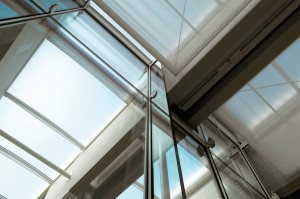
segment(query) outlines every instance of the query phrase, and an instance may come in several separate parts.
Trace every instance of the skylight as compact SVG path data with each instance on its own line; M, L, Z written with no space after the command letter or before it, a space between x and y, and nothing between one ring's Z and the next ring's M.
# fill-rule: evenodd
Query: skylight
M224 104L220 110L227 111L230 115L232 117L242 125L251 131L255 132L259 130L266 121L270 121L280 117L281 113L291 109L300 98L300 89L299 89L300 73L299 64L300 60L298 54L300 50L300 39L298 39L277 57L262 71L234 96Z
M220 32L237 14L241 12L250 1L248 0L235 1L231 0L204 0L186 1L167 0L163 1L159 0L151 1L114 1L116 0L100 1L93 1L98 5L119 24L123 28L128 32L151 53L165 66L175 75L176 75L193 60L200 51Z
M11 87L8 92L12 94L49 119L59 126L80 142L86 146L113 118L126 104L106 87L78 64L50 42L45 40L14 83Z

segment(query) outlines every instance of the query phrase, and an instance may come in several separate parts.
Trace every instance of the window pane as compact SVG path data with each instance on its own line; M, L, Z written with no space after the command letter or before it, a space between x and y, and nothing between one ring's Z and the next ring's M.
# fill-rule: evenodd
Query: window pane
M140 60L126 47L119 41L109 32L104 28L87 13L83 12L82 14L78 15L71 14L62 16L64 17L57 16L56 19L58 19L63 26L88 47L88 48L102 59L121 75L126 78L129 82L142 91L145 89L146 83L145 74L146 65Z
M42 114L66 131L86 146L113 118L126 104L99 81L63 52L47 40L45 40L23 70L9 90L10 94L11 93Z
M184 134L184 133L180 131L176 131L176 137L180 162L183 178L187 198L195 199L198 198L204 198L211 199L220 198L214 176L212 172L209 164L208 159L202 146L199 145L188 136Z
M169 114L168 104L167 99L165 88L163 72L161 68L160 68L156 65L154 65L151 69L151 88L152 92L156 92L156 95L153 99L152 97L152 102L156 104L158 106L168 114Z
M102 133L99 138L95 141L99 149L103 148L99 154L103 154L99 159L97 165L100 166L94 169L96 174L93 180L89 184L89 186L77 198L83 198L87 197L96 199L101 198L116 198L125 199L129 198L142 199L144 194L144 180L143 176L144 172L144 147L145 142L144 138L145 134L146 108L142 106L145 102L145 98L142 102L134 101L127 106L121 112L108 126ZM93 147L94 142L90 147Z
M32 116L24 110L9 100L7 98L3 97L0 102L0 128L5 132L21 142L60 167L65 168L74 158L79 152L79 149L77 148L44 124ZM53 172L48 171L47 173L53 177ZM63 148L65 150L60 150Z
M38 177L6 157L0 154L0 179L1 177L0 184L0 194L9 199L22 198L28 198L32 199L36 198L45 190L48 185L49 184Z
M162 0L148 1L131 0L115 1L110 0L100 1L98 0L94 2L105 11L127 31L131 33L135 39L139 42L176 76L225 26L251 1L247 0L235 1L233 0L225 1L205 0L198 0L176 1L172 0L160 1Z
M173 137L170 122L169 116L162 112L154 105L152 107L152 117L153 121L152 126L153 151L152 158L153 162L154 178L154 194L160 198L178 198L182 197L178 170L175 152Z

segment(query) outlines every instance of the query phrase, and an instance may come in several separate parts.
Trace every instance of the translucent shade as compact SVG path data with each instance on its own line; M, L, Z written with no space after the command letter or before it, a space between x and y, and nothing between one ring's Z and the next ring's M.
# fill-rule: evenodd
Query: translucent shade
M126 104L100 82L58 48L48 41L46 39L37 51L9 90L9 92L17 97L62 128L83 144L86 145L102 130Z
M159 0L150 1L130 0L117 1L113 0L105 0L103 1L97 0L94 2L106 12L126 30L132 34L135 39L139 42L176 76L234 17L251 1L247 0L235 1L231 0L227 1L203 0L186 0L184 1L170 0L163 1Z
M24 198L33 199L37 198L48 185L48 183L44 181L35 175L31 173L11 160L1 154L0 155L0 163L1 161L0 170L0 178L1 176L0 185L0 192L5 198L11 199Z

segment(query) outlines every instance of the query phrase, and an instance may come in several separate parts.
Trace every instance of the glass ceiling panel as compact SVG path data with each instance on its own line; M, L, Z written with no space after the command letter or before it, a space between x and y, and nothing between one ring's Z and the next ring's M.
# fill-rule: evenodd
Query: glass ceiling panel
M300 95L300 90L297 84L300 79L300 69L299 65L300 61L298 54L300 51L300 39L297 39L285 50L276 58L263 70L249 82L249 84L244 87L220 108L227 113L227 115L235 121L240 121L243 126L257 132L254 128L266 123L266 121L272 121L280 115L285 113L293 107L299 101Z
M42 114L71 135L80 142L86 146L113 118L126 104L99 81L63 52L47 40L45 40L16 80L9 90L9 92Z
M143 77L145 73L146 65L139 59L118 40L100 24L95 20L88 14L88 13L84 12L79 15L73 13L71 14L65 15L61 18L60 16L56 17L62 25L96 54L112 67L115 70L124 77L132 84L138 88L138 89L143 90L145 86Z
M189 1L167 0L163 1L159 0L150 1L130 0L119 1L113 0L95 0L94 2L117 22L139 42L176 76L218 33L251 1L249 0L234 1L232 0L227 1L207 0L187 0Z
M270 64L262 71L252 80L250 82L251 86L255 87L253 88L258 88L274 86L283 84L287 83L287 82L278 71L274 68L272 64Z
M59 175L59 173L51 169L47 166L29 154L12 143L5 139L1 137L0 138L0 146L1 146L18 156L22 158L24 160L29 163L42 172L53 180Z
M1 161L0 170L0 174L1 178L0 183L0 194L9 199L27 198L30 199L37 198L43 190L47 189L48 183L44 181L24 168L14 162L1 154L0 155L0 163Z
M235 96L228 101L227 100L226 104L222 106L228 111L230 111L230 116L236 121L238 121L245 125L249 130L253 130L262 122L274 114L273 110L252 90L248 91L238 92Z
M275 60L282 68L287 75L294 81L300 81L300 58L299 54L300 50L300 39L298 39L276 59Z
M30 148L46 158L58 166L63 168L67 166L74 157L79 153L79 149L38 120L21 108L8 99L3 97L0 102L0 129L1 129ZM53 177L55 173L48 169L43 169L46 173ZM14 147L11 152L17 152L19 150ZM6 146L1 144L4 148ZM65 150L60 150L63 148Z

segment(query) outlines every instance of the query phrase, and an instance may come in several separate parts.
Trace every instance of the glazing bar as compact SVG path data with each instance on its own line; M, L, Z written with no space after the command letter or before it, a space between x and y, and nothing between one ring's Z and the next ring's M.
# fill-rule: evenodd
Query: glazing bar
M22 143L11 136L0 129L0 136L4 137L6 139L14 144L25 151L39 160L48 166L64 176L69 179L71 176L71 175L54 164L39 154Z
M25 160L15 154L7 149L1 146L0 147L0 153L1 153L5 156L18 164L32 173L36 175L42 179L50 184L52 184L53 180L41 171L36 168Z
M7 92L4 96L6 97L22 108L36 118L42 122L50 128L56 132L60 135L83 151L85 148L82 144L65 131L47 118L19 99L11 94Z

